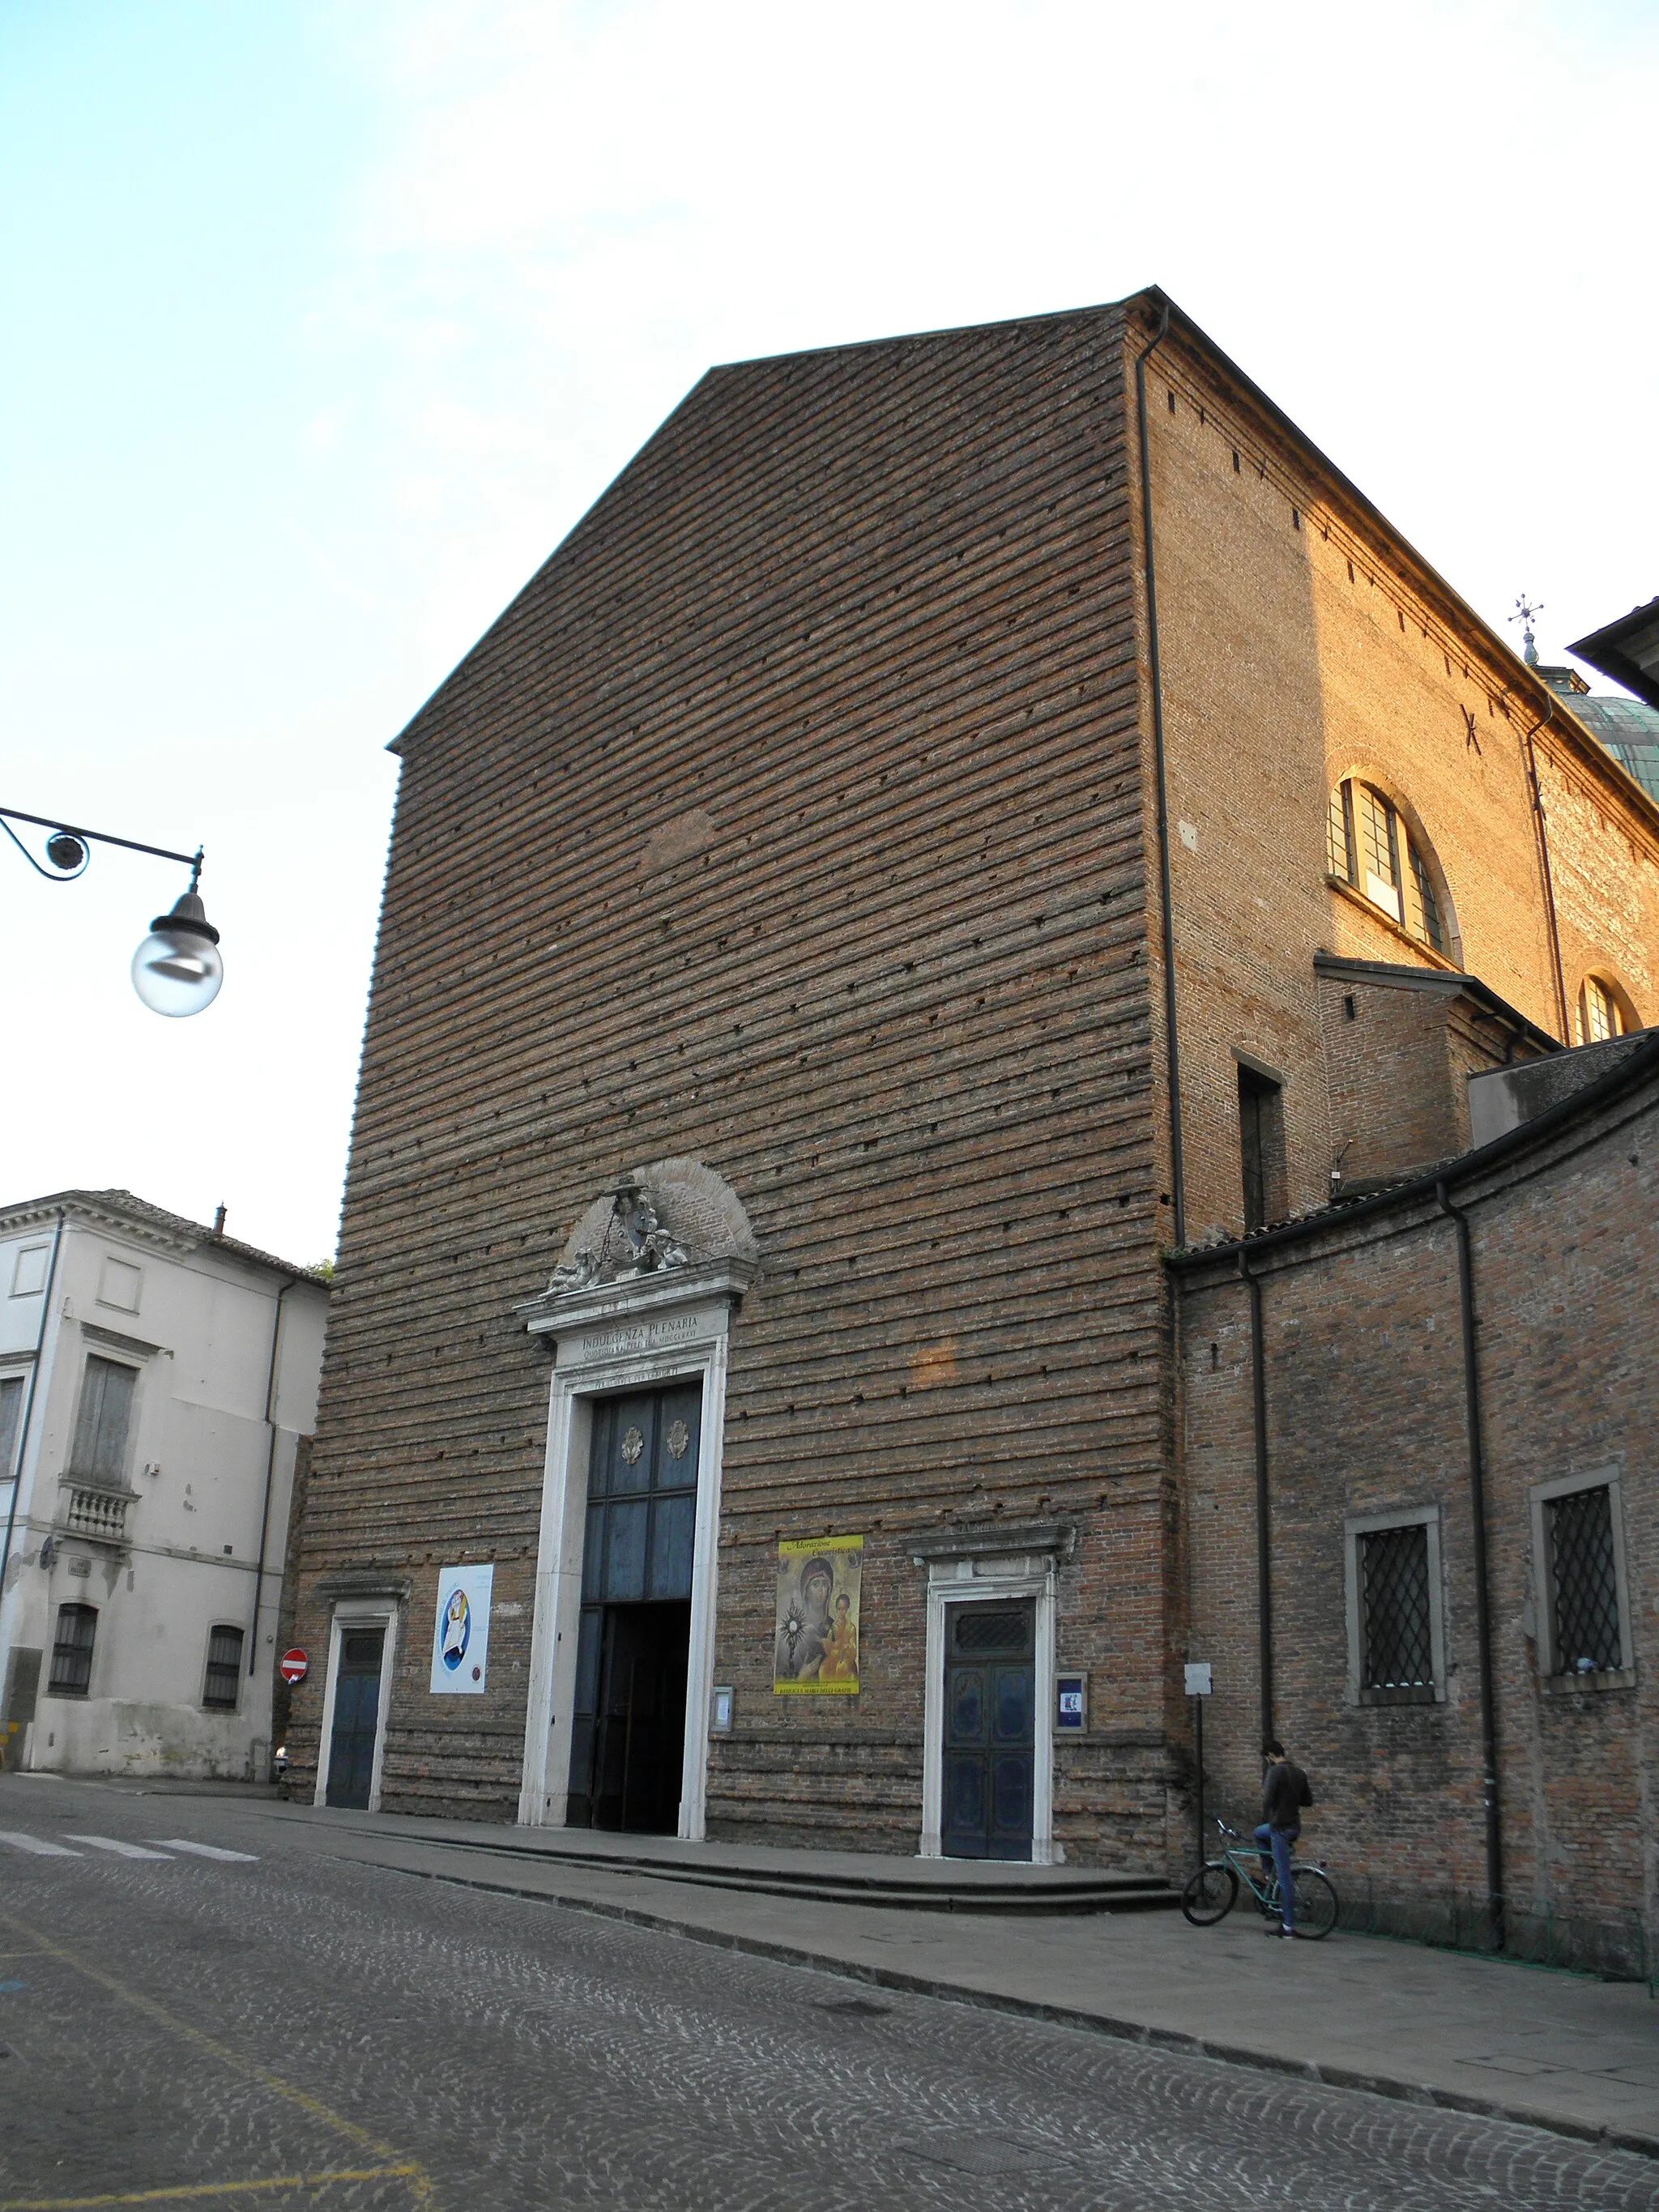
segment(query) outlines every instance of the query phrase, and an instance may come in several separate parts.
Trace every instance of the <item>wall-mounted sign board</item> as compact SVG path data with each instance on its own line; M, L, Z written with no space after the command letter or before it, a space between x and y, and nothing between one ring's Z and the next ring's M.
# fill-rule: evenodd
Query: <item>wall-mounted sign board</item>
M439 1576L430 1684L431 1693L482 1694L486 1687L493 1565L444 1567Z
M1057 1730L1066 1732L1081 1732L1087 1728L1087 1674L1081 1672L1057 1672L1055 1678L1056 1703L1054 1724Z

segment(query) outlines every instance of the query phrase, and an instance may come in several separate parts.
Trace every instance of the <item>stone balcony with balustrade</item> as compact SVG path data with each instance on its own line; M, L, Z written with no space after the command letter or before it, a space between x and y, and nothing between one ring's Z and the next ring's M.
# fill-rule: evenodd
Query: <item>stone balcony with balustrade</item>
M58 1532L64 1537L123 1552L128 1546L127 1514L137 1493L107 1489L70 1480L63 1484Z

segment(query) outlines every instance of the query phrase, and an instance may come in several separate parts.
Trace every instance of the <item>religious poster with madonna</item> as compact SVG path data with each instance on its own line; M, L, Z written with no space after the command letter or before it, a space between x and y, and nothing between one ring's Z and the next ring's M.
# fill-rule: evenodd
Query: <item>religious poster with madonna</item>
M774 1687L776 1694L857 1694L860 1690L859 1632L863 1536L834 1537L780 1542L778 1552Z

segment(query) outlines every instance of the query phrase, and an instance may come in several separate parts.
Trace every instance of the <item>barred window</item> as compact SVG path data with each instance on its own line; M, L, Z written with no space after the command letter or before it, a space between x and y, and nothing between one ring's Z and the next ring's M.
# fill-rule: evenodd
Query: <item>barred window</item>
M1433 1705L1445 1698L1446 1663L1441 1583L1440 1509L1406 1506L1344 1522L1348 1646L1348 1701L1361 1705Z
M1369 1702L1422 1702L1433 1700L1435 1684L1431 1617L1428 1528L1420 1524L1376 1529L1358 1537L1362 1624L1361 1695Z
M245 1631L239 1626L220 1625L210 1629L203 1702L210 1709L234 1711L238 1702Z
M964 1656L988 1654L1024 1655L1030 1651L1034 1616L1030 1607L997 1609L983 1604L965 1604L951 1608L954 1651Z
M1623 1665L1623 1644L1610 1488L1600 1485L1553 1498L1545 1507L1550 1565L1553 1673L1565 1675L1616 1671Z
M1447 956L1450 939L1433 866L1392 802L1373 786L1349 778L1332 792L1328 818L1327 873L1353 888L1417 940Z
M52 1694L84 1697L88 1694L98 1609L81 1603L66 1603L59 1606L48 1688Z

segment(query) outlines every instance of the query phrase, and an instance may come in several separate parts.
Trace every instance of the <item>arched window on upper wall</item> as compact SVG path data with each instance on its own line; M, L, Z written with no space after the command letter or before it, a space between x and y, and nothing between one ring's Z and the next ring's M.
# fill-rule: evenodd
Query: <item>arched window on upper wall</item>
M1328 829L1328 866L1329 874L1351 886L1413 938L1445 957L1450 957L1450 932L1437 882L1438 871L1394 803L1380 790L1358 778L1340 781L1331 794Z
M1583 1044L1596 1043L1628 1034L1643 1026L1626 991L1610 976L1592 973L1585 976L1578 997L1578 1040Z

